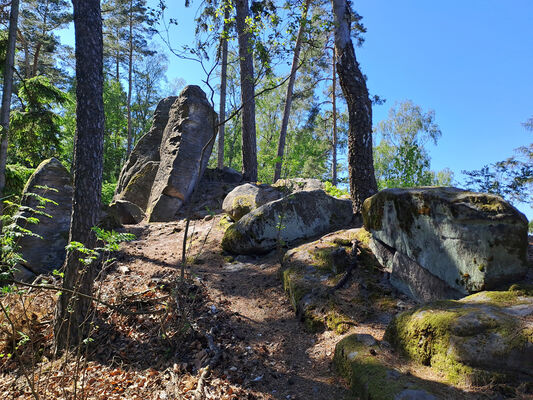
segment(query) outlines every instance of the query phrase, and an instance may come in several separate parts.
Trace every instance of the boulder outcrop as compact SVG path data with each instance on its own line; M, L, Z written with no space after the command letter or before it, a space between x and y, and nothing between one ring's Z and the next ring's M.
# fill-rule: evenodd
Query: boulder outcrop
M222 243L224 250L234 253L241 254L266 253L274 249L279 245L290 245L301 239L305 239L331 232L337 229L349 226L352 221L352 209L350 200L337 199L328 195L322 190L297 192L278 200L266 204L250 212L226 230Z
M48 273L62 266L66 253L65 247L68 241L71 215L73 189L70 173L55 157L42 162L31 176L24 189L20 210L15 214L14 219L17 225L31 231L35 236L23 236L18 240L24 262L17 266L18 271L14 275L19 279L28 281L33 279L35 275ZM39 221L36 225L28 222L29 217L36 217ZM47 200L43 201L31 194L36 194ZM36 214L33 210L38 210Z
M457 301L450 300L431 303L396 316L387 329L385 336L386 340L402 353L414 361L429 366L446 375L451 383L483 385L496 381L532 380L533 373L533 288L514 285L509 291L497 292L480 292Z
M130 155L121 172L115 192L114 201L121 200L125 200L135 204L143 210L146 210L152 186L159 166L160 158L160 147L164 130L168 123L170 110L172 106L179 97L171 96L161 100L158 104L155 110L151 127L147 133L140 138Z
M113 201L123 200L137 205L145 214L149 221L160 222L172 220L180 208L189 198L202 176L211 153L217 121L217 115L207 100L204 92L197 86L187 86L178 97L172 96L161 100L156 109L151 128L138 142L121 172ZM233 173L231 179L239 179ZM226 171L226 175L232 172Z
M172 220L177 212L188 199L200 180L208 162L214 142L218 117L209 103L204 92L197 86L188 86L182 92L171 108L167 125L163 133L160 150L160 164L152 188L146 214L149 221L163 222Z
M293 178L291 179L281 179L272 185L247 183L237 187L224 199L223 208L224 212L235 221L239 220L247 213L263 205L281 198L292 193L300 191L305 191L324 190L324 184L317 179Z
M386 189L366 200L363 209L364 226L373 234L371 246L382 263L391 273L391 282L401 291L420 301L448 298L458 298L470 293L495 288L500 285L521 279L527 273L527 220L524 215L498 196L471 192L449 187L428 187L412 189Z
M279 190L268 185L257 185L249 183L245 183L232 190L225 198L222 207L224 212L231 217L234 221L238 221L245 215L251 211L265 204L279 199L283 197L283 193Z

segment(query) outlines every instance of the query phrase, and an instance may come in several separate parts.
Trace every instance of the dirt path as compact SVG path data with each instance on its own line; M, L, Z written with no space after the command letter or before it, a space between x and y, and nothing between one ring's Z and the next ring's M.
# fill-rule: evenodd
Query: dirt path
M335 345L340 337L332 333L312 334L305 332L303 325L297 320L289 302L281 287L277 257L273 254L262 257L238 257L234 259L223 255L219 246L223 231L220 222L222 215L210 220L198 220L191 224L190 233L192 245L188 252L188 260L193 262L191 272L195 281L205 289L205 306L209 314L209 323L215 330L213 335L216 345L223 349L222 357L212 375L212 379L224 380L243 389L249 398L274 399L344 399L347 395L346 385L335 374L331 363ZM125 281L139 282L159 279L175 272L181 254L184 220L176 223L136 226L130 230L138 235L137 241L125 245L119 268L127 267L128 271L124 277Z

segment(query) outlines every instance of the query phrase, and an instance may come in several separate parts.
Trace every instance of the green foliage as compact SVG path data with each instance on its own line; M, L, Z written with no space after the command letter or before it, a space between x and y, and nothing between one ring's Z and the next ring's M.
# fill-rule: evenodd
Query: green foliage
M529 221L528 228L528 232L531 234L533 234L533 221Z
M19 239L26 236L41 237L28 229L30 225L34 225L39 223L41 218L51 218L51 216L43 211L47 203L56 203L45 197L35 193L26 193L26 196L31 196L37 200L37 204L36 208L25 206L6 200L4 202L4 208L12 211L3 214L0 218L2 223L2 233L0 236L0 282L9 278L12 274L16 265L24 261L20 252ZM24 211L18 215L16 219L12 216L14 210ZM37 188L48 190L55 190L45 187L39 187Z
M338 188L328 181L326 181L325 184L325 192L331 196L338 198L342 198L348 196L349 198L349 192L346 190Z
M102 185L102 195L101 200L102 204L107 205L111 203L117 183L113 183L107 182Z
M374 149L374 166L379 189L391 187L407 187L426 186L438 184L450 184L453 178L450 170L442 171L436 174L430 170L430 158L425 147L426 143L430 141L436 144L441 132L434 120L435 116L434 111L424 113L421 108L410 101L405 101L391 108L388 119L379 123L375 131L381 135L381 141Z
M472 190L500 195L509 201L525 203L530 204L533 208L533 142L528 145L515 149L515 156L509 158L492 164L483 166L480 170L466 171L462 171L467 177L466 182L466 186ZM522 125L527 129L533 132L533 118L531 118Z
M5 171L6 183L3 194L3 198L10 198L11 201L20 201L20 197L26 183L34 170L33 168L28 168L22 165L18 164L8 164Z
M61 151L61 138L62 134L61 127L63 120L62 116L58 113L58 107L66 105L69 101L68 95L56 87L44 76L39 76L23 81L18 94L24 105L20 108L11 111L10 128L10 146L9 157L11 162L20 163L30 167L36 167L42 160L52 157L60 157Z

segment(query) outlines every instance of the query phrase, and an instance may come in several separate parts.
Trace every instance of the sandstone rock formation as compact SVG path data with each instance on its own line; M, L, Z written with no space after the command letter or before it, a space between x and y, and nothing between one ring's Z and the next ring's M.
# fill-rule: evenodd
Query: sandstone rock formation
M64 261L69 232L73 189L70 174L57 159L53 158L44 161L39 165L28 181L24 189L20 210L14 217L16 223L20 226L33 232L36 236L24 236L19 239L18 244L20 246L24 262L17 266L16 278L24 280L32 280L36 275L50 272L61 267ZM39 219L39 224L30 224L27 220L31 216ZM49 200L43 203L29 193L34 193ZM37 210L49 216L33 213L30 209ZM45 208L38 208L41 204Z
M111 219L107 221L114 227L119 226L131 224L135 224L139 223L144 219L145 215L141 208L135 204L128 201L122 200L117 200L112 202L107 209L107 214L106 219Z
M301 239L305 239L330 232L340 228L349 226L352 220L351 201L338 199L330 196L320 189L315 191L302 191L264 205L252 211L226 230L222 243L224 250L239 254L265 253L271 251L278 245L291 244Z
M196 86L187 86L170 109L169 120L167 126L164 131L160 149L160 164L152 188L146 212L149 221L169 221L173 219L176 213L187 200L200 180L209 160L215 137L218 118L202 90Z
M151 129L137 143L121 173L113 201L123 200L136 204L144 212L149 221L169 221L173 219L180 208L188 199L201 178L211 153L217 121L217 116L208 102L204 92L197 86L187 86L178 97L169 97L161 100L156 109Z
M429 187L412 189L386 189L366 200L363 209L364 226L372 233L372 246L376 255L391 272L391 282L400 290L418 300L425 301L442 298L458 298L466 294L497 287L503 283L516 281L525 275L527 268L526 254L527 248L527 218L498 196L470 192L454 188Z
M247 183L237 187L228 194L224 200L222 208L224 212L228 215L235 221L240 220L244 215L257 208L272 201L277 200L284 196L282 192L268 185L258 185Z
M497 292L481 292L456 301L451 300L431 303L416 309L399 314L388 327L385 336L386 340L402 353L415 361L433 368L446 375L451 383L483 385L496 381L513 381L523 378L530 381L533 377L533 326L531 317L533 317L533 289L514 285L509 291Z
M115 193L114 200L125 200L135 204L143 210L146 210L152 186L159 166L160 156L160 147L163 133L168 122L170 109L178 98L175 95L161 100L157 106L153 118L152 125L149 131L140 138L130 155L121 172Z
M235 221L239 220L247 213L263 205L281 198L289 194L302 191L324 190L324 185L320 180L316 179L292 178L294 179L280 179L274 185L246 183L236 188L228 194L223 204L223 211Z

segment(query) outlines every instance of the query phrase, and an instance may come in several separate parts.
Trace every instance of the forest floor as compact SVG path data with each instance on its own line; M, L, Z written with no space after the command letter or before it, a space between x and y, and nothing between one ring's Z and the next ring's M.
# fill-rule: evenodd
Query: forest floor
M116 259L105 269L96 282L99 300L116 305L121 313L98 304L94 315L96 327L88 346L79 346L82 351L78 358L71 354L55 359L51 356L52 322L56 296L52 291L35 290L27 294L13 293L8 296L13 311L22 310L28 321L17 322L30 339L18 346L19 358L5 356L9 349L9 343L4 343L0 360L0 399L161 399L283 399L287 400L324 399L349 399L348 385L335 373L332 361L335 344L343 337L331 331L308 333L297 319L281 284L279 273L279 256L275 251L263 257L232 257L222 252L220 245L224 230L224 215L190 221L185 284L179 279L185 221L147 225L143 224L130 226L126 229L137 237L134 241L124 244ZM348 333L369 333L379 340L383 336L385 324L367 323L351 328ZM20 368L21 359L25 368Z
M333 371L332 358L339 336L330 331L317 334L307 333L297 318L281 286L278 258L274 253L260 258L240 256L235 259L223 254L220 245L223 232L222 215L211 218L191 221L187 254L186 284L180 284L180 266L185 221L157 224L129 226L127 231L135 234L137 239L123 245L117 258L97 281L101 300L121 307L126 313L114 312L103 306L98 306L95 318L97 328L81 359L64 357L51 362L51 323L55 301L54 292L36 290L24 299L24 308L29 320L38 321L26 349L25 371L18 368L17 359L4 357L0 367L4 372L0 385L0 399L19 399L32 397L28 382L32 381L39 398L120 399L191 399L196 395L200 378L211 360L216 359L211 372L202 381L205 396L199 398L218 399L345 399L348 393L346 384ZM28 355L38 346L44 348L44 357L35 360ZM20 294L11 294L13 311L21 300Z

